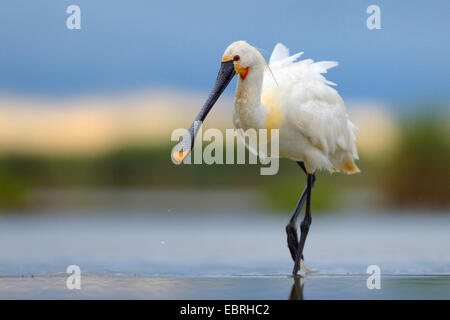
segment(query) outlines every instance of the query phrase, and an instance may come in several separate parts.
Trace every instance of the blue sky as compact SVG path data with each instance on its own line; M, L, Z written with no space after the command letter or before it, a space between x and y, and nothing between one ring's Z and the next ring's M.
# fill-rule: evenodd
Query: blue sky
M0 92L30 95L63 96L98 93L123 92L152 88L176 88L201 92L209 90L215 78L222 53L229 43L243 39L257 47L268 57L276 42L284 42L293 52L304 51L304 57L316 60L338 60L341 66L330 71L326 77L338 84L338 89L344 98L375 99L389 101L406 101L426 99L449 100L450 60L449 21L450 1L382 1L378 0L300 1L175 1L40 0L36 1L16 0L2 3L0 11ZM66 7L74 3L81 7L81 30L67 30L66 25ZM366 29L367 8L372 3L381 7L381 30Z

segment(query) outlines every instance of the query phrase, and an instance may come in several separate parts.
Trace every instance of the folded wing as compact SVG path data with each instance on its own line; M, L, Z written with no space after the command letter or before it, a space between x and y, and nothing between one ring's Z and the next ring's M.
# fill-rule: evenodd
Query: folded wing
M290 120L294 122L301 134L305 137L330 160L334 169L339 171L341 164L358 158L355 142L355 134L356 128L349 119L345 109L344 102L336 90L329 85L336 85L328 80L323 76L329 69L339 64L333 61L327 61L315 62L310 59L295 61L304 53L302 52L289 56L289 49L279 42L275 47L270 59L270 63L264 76L263 87L263 92L273 90L283 92L279 96L283 99L282 103L288 107Z

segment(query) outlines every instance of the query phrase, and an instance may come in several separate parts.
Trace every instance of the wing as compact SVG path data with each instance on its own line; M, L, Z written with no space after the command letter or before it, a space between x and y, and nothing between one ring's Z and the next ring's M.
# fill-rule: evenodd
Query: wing
M333 102L316 98L308 98L304 99L303 103L299 103L294 94L292 102L297 105L291 112L291 119L301 134L305 137L317 148L323 152L323 154L331 158L335 155L339 155L346 156L347 153L352 158L357 159L355 132L356 128L349 119L341 98Z
M282 104L288 107L289 118L300 132L304 136L316 147L328 156L341 152L344 157L348 154L353 158L358 158L355 143L355 133L356 128L349 119L345 109L344 102L336 90L328 85L336 85L328 80L322 75L329 69L338 65L337 62L329 61L315 62L310 59L294 62L304 53L302 52L289 56L289 51L283 44L277 44L270 59L270 69L265 72L263 84L263 90L276 90L280 92L280 99L283 99Z
M290 85L298 83L319 82L330 85L335 85L334 83L326 80L322 74L327 72L327 70L338 65L338 63L333 61L323 61L314 63L314 61L310 59L303 60L295 62L304 52L299 52L289 57L289 49L279 42L275 47L269 61L269 68L267 68L264 77L263 86L263 90L283 86Z
M278 61L284 60L285 58L289 57L289 50L287 47L280 43L277 43L273 51L269 60L269 64L272 64Z

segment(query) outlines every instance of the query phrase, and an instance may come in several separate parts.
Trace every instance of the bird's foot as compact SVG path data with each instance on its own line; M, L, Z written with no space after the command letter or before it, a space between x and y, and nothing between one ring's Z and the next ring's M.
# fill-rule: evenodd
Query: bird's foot
M318 270L313 270L309 269L305 266L304 261L302 258L300 261L300 269L304 271L305 273L306 274L310 274L317 273L320 271Z
M294 276L297 275L300 270L304 272L306 276L308 274L318 273L320 271L318 270L314 270L310 269L305 266L303 256L302 257L300 260L301 261L296 261L294 265L293 274Z

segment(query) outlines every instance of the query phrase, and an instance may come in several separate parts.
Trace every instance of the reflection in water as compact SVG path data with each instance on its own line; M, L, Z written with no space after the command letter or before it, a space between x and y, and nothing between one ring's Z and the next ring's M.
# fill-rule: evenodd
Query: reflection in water
M304 280L302 276L298 275L296 276L294 276L294 282L292 286L290 294L288 300L304 300L303 292L304 284Z

